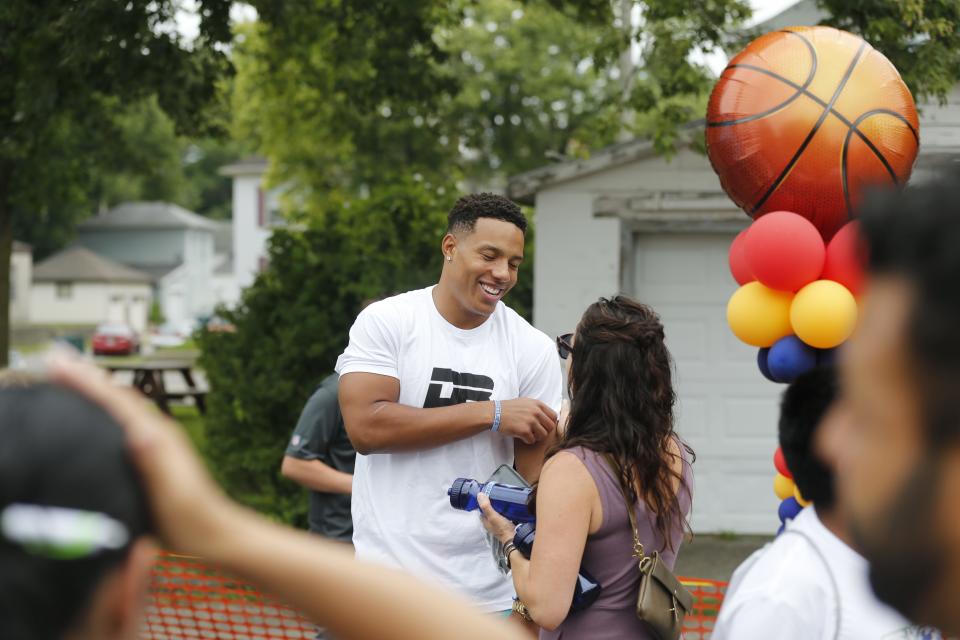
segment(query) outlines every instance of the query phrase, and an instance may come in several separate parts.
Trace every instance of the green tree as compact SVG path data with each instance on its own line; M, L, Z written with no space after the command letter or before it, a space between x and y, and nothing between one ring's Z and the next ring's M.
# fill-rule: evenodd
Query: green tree
M200 214L211 218L223 220L230 219L232 215L232 179L219 173L220 168L249 152L247 145L228 136L212 137L208 136L193 140L186 140L181 143L184 148L180 158L186 184L184 201L179 204Z
M841 0L818 0L818 4L831 14L828 24L859 34L890 59L914 94L915 99L934 97L944 103L947 95L960 80L960 2L954 0L862 0L855 2Z
M125 107L112 121L114 132L102 132L104 140L112 140L111 144L101 151L103 161L94 177L95 183L91 191L91 199L102 210L124 201L139 200L162 200L183 204L187 194L187 183L183 168L183 144L176 134L174 122L162 111L154 95Z
M226 57L212 45L229 40L229 0L202 0L200 36L190 47L183 43L172 27L175 0L132 0L121 4L112 0L87 0L83 3L6 0L0 4L0 365L6 364L9 340L9 262L14 232L29 238L32 229L43 226L53 235L64 237L77 219L90 212L90 195L98 167L109 163L110 139L103 134L112 131L123 106L153 95L184 133L202 130L204 108L215 96L215 81L227 68Z

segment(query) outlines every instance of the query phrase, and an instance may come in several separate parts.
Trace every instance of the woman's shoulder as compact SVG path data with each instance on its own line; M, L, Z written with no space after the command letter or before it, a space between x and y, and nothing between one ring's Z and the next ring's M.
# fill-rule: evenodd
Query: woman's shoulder
M597 473L602 473L601 469L605 464L603 455L584 446L577 446L562 449L548 459L543 466L541 477L567 478L573 478L577 481L581 481L588 476L596 481Z
M604 454L583 446L573 446L561 450L549 459L543 467L546 472L548 465L557 468L553 473L573 473L588 474L596 483L598 476L607 475L608 467Z

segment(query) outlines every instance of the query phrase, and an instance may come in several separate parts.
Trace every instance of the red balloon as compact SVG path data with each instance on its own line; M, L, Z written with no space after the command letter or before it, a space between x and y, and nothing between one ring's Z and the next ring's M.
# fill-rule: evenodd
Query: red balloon
M832 280L843 285L855 295L859 294L862 286L865 262L865 257L859 233L859 224L855 221L851 221L839 230L827 246L822 279Z
M784 211L778 211L763 215L752 224L744 242L746 261L754 277L767 287L777 290L795 292L821 276L825 257L825 247L819 231L810 221L797 214Z
M788 468L781 448L778 446L774 455L774 463L775 467L780 474L792 480L793 477Z
M743 285L755 280L752 272L746 260L744 243L749 227L739 233L735 238L731 244L728 256L728 261L731 273L738 284Z

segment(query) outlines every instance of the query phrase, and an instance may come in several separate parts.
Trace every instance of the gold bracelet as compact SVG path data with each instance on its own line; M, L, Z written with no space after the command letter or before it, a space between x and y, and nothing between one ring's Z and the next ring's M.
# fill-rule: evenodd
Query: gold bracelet
M512 606L512 611L523 619L528 622L533 622L533 621L526 606L519 598L514 598Z

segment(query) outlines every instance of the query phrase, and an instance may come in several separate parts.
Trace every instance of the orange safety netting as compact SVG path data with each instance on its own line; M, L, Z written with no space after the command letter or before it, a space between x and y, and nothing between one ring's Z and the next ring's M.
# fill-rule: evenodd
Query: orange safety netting
M206 565L199 559L165 553L158 560L154 568L148 601L145 624L140 636L141 640L178 640L184 638L235 640L313 639L317 634L316 627L296 611L246 583L228 576Z
M140 635L141 640L178 640L184 638L227 640L254 640L313 639L316 634L316 627L299 613L249 584L230 577L194 558L172 554L162 554L154 567L144 627ZM705 640L709 638L726 589L726 583L694 578L680 578L694 596L694 607L685 620L684 633L685 640Z
M690 591L694 598L694 603L692 611L688 613L684 621L683 636L685 640L706 640L710 638L722 603L726 592L727 582L687 577L679 577L680 581Z

